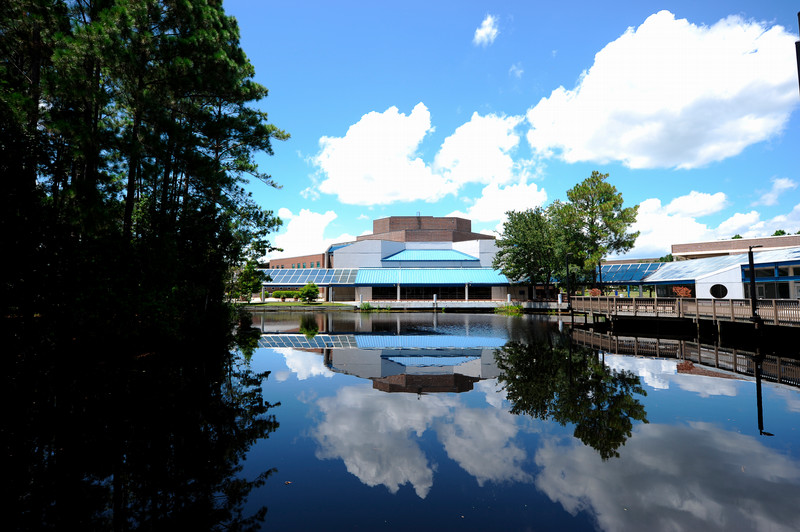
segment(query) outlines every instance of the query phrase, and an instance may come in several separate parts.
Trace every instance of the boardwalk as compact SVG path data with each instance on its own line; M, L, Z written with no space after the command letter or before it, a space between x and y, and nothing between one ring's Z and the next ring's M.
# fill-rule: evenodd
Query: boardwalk
M572 297L572 307L575 311L608 316L653 317L703 319L716 321L751 322L751 301L747 299L705 299L683 298L638 298L616 297ZM756 301L758 315L765 324L789 326L800 326L800 300L768 300L762 299Z

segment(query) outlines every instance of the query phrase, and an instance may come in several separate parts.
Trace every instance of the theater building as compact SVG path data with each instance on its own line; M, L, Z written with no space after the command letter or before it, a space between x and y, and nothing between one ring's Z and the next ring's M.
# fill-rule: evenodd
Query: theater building
M514 286L501 272L492 268L492 262L497 250L494 236L472 232L470 220L455 217L397 216L373 220L373 233L357 237L356 241L337 244L325 250L320 259L313 258L314 267L296 268L277 267L278 265L312 263L311 257L286 258L270 262L270 268L264 271L271 277L264 287L271 290L281 287L300 287L312 281L322 289L326 301L458 301L465 302L525 300L529 297L526 287Z

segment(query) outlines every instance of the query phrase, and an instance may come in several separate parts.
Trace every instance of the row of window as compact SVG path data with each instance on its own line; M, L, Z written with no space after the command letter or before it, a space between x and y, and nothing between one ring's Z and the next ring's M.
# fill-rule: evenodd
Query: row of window
M307 266L306 262L300 263L292 263L289 269L310 268L320 268L321 262L316 260L316 267L312 260ZM285 269L285 265L276 265L274 269Z

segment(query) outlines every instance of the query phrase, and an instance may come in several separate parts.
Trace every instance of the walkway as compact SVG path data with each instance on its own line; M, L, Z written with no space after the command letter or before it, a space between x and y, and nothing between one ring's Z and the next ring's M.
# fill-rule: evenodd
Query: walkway
M705 319L716 321L745 322L752 322L751 300L747 299L706 299L684 298L646 298L604 297L572 297L572 307L575 311L610 317L624 316ZM771 300L761 299L756 301L758 314L764 324L787 326L800 326L800 300Z

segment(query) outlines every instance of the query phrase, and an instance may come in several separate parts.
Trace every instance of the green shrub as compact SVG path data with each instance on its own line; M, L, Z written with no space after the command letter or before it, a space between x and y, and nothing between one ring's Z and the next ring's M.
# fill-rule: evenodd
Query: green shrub
M302 288L299 292L299 296L304 302L309 303L316 300L319 295L319 289L315 283L309 283Z

